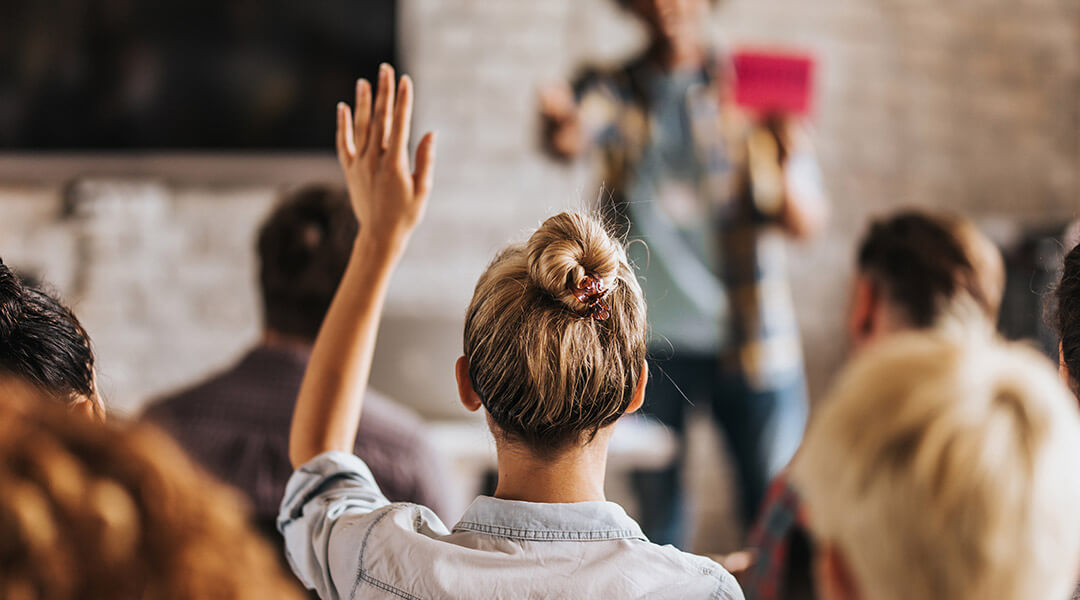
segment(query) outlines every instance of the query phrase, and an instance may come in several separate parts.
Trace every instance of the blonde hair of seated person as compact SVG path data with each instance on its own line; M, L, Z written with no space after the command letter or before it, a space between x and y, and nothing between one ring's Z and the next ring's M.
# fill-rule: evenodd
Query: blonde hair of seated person
M967 339L931 334L901 334L866 351L849 366L811 424L792 477L805 499L811 530L818 543L818 584L827 600L982 600L1024 600L1066 598L1074 587L1080 559L1080 425L1073 399L1057 378L1053 365L1028 347L1000 342L987 333L969 333Z
M286 579L275 553L249 528L247 515L238 497L194 466L164 434L145 426L123 429L90 421L45 403L9 402L6 397L0 405L0 598L7 600L72 600L105 598L123 600L287 599L300 598L290 579Z

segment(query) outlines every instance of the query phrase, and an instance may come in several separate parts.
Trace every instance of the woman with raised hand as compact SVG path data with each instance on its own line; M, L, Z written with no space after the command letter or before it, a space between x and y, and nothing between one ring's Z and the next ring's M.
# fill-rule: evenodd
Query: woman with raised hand
M650 543L620 506L606 501L603 493L607 446L618 418L641 407L645 386L645 304L623 248L591 217L566 212L546 220L525 244L513 245L500 252L479 280L466 316L463 355L455 365L460 399L469 410L483 410L497 444L499 481L494 497L479 497L451 530L424 506L388 503L362 460L350 454L375 344L376 331L391 274L422 212L431 187L434 152L433 133L420 140L415 169L410 171L407 151L412 103L412 82L404 76L395 94L393 69L383 66L373 107L369 83L358 81L355 120L346 105L338 105L338 153L361 228L346 273L317 339L294 413L290 452L294 467L278 519L291 563L301 580L325 598L362 597L441 598L743 598L733 578L713 561Z

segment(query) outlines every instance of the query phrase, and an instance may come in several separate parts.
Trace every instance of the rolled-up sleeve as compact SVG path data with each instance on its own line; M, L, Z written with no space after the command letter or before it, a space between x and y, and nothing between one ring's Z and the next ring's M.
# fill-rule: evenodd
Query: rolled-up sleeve
M339 598L339 587L335 585L334 570L341 569L344 574L352 571L353 564L341 564L347 557L332 556L331 536L338 534L345 520L352 524L389 503L379 488L366 464L356 456L343 452L333 451L319 455L295 471L288 481L277 522L278 529L284 537L287 557L294 572L307 587L314 590L324 599ZM353 584L352 580L340 583L347 591Z

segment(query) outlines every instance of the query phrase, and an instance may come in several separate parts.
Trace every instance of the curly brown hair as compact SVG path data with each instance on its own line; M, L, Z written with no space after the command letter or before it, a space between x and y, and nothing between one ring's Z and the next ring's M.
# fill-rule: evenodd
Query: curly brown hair
M282 571L275 554L249 527L247 515L238 496L200 470L163 434L148 426L121 427L92 422L49 404L0 402L0 599L78 600L100 598L174 600L215 599L300 598L298 591Z

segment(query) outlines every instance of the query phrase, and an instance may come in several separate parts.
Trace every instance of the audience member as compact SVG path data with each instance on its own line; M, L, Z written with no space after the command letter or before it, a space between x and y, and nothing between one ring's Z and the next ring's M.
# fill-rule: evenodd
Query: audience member
M105 408L97 390L93 352L88 334L73 313L50 294L36 287L25 285L11 269L0 260L0 397L37 398L50 401L60 399L72 410L98 420L105 420Z
M145 426L123 429L86 419L47 402L19 402L19 392L5 387L0 398L0 599L117 600L295 599L301 594L280 567L273 549L250 529L239 498L194 466L164 434ZM33 400L41 396L36 390L27 390Z
M600 158L606 212L618 215L632 239L646 242L629 246L630 260L639 270L648 304L653 380L643 412L667 425L680 439L678 456L669 468L635 472L632 483L642 510L642 527L653 542L684 545L688 528L683 479L686 422L695 407L707 408L732 452L739 484L742 516L748 524L760 504L770 478L786 465L801 439L807 411L802 353L784 261L786 236L806 237L823 228L828 208L816 162L795 122L778 117L771 130L737 108L732 100L733 69L725 56L709 43L706 27L711 0L619 0L619 4L644 23L649 41L643 54L614 68L589 69L572 85L561 84L542 89L540 100L547 150L566 159L592 151Z
M358 82L355 122L345 104L338 107L338 152L361 228L356 248L317 340L297 402L290 442L290 456L297 469L289 483L278 520L292 565L302 580L328 599L370 591L405 598L546 597L619 598L628 597L741 599L743 594L727 571L709 560L650 543L620 506L605 501L604 480L607 446L618 417L642 405L646 379L645 302L624 251L594 219L567 212L548 219L525 243L504 249L481 276L466 315L463 356L456 364L460 401L471 410L484 410L499 454L496 497L478 497L452 532L428 508L411 504L389 504L364 461L350 454L374 351L376 330L390 277L423 210L433 181L434 135L429 133L420 141L414 173L409 172L408 144L412 103L412 81L403 77L395 98L393 69L383 66L373 116L370 85Z
M1065 255L1060 281L1055 293L1056 306L1055 323L1060 338L1059 351L1059 365L1061 377L1075 394L1080 395L1080 246L1076 246Z
M1062 380L1076 396L1080 396L1080 246L1076 246L1066 254L1059 284L1055 292L1056 306L1055 322L1060 339L1059 350L1059 373ZM1080 585L1073 594L1073 600L1080 600Z
M792 470L794 482L804 497L816 546L816 575L820 597L826 600L1022 600L1066 598L1075 586L1080 556L1080 423L1074 400L1056 377L1050 362L1029 347L998 342L987 333L966 337L919 334L899 336L864 353L846 370L814 419Z
M996 322L1004 290L1004 265L999 249L970 222L955 216L914 212L902 212L872 224L857 253L857 270L848 322L849 336L854 350L859 351L876 341L905 331L935 328L963 330L974 320L980 327L984 321ZM810 568L813 550L806 532L800 498L783 473L772 484L749 542L757 556L743 579L750 600L794 600L814 597Z
M353 250L358 227L345 191L323 186L307 186L288 195L263 224L258 236L259 278L264 310L263 340L232 368L194 387L150 406L144 417L164 428L198 461L218 477L238 487L251 499L260 528L280 542L274 522L291 471L288 455L288 426L312 345ZM389 499L426 504L442 515L453 497L445 484L446 470L424 433L423 423L414 414L369 389L354 451L369 465Z

